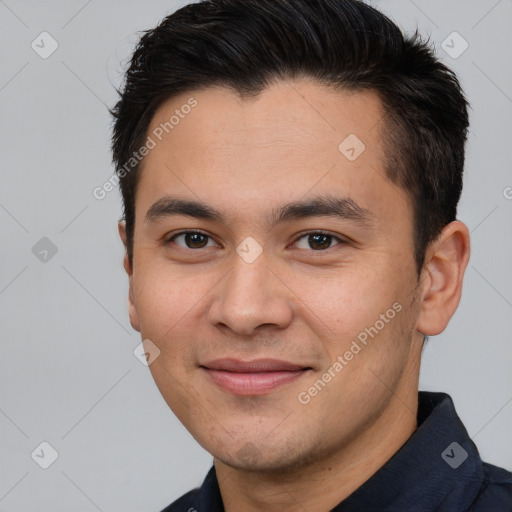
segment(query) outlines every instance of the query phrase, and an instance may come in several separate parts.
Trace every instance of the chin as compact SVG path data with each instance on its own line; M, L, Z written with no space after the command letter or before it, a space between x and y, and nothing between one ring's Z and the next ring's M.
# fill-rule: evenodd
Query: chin
M268 445L262 446L263 443L259 443L256 441L243 444L235 451L230 451L230 453L212 453L215 459L234 469L242 471L272 474L284 474L296 471L311 464L320 456L313 451L307 452L297 446L291 447L281 443L279 447Z

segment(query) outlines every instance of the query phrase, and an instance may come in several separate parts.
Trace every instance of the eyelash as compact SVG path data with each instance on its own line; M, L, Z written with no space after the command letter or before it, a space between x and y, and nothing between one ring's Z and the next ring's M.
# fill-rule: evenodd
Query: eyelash
M324 235L330 237L335 241L339 243L332 245L326 249L315 250L313 249L298 249L301 250L305 250L311 252L325 252L339 245L345 244L346 240L343 239L328 232L320 230L315 231L311 231L300 234L295 240L292 244L295 244L303 238L313 235ZM199 230L190 229L192 230L182 231L177 233L165 241L166 244L169 244L175 240L178 236L190 234L199 234L204 236L213 241L213 237ZM186 247L179 246L181 249L193 251L197 251L204 248L195 249Z

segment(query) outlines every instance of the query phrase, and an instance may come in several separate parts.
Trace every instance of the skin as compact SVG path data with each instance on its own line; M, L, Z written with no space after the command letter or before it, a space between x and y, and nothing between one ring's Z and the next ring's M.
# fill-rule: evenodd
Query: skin
M418 379L423 336L441 333L459 304L463 276L469 257L468 227L458 221L450 223L428 250L420 277L417 273L413 255L413 221L411 201L406 192L386 179L382 131L385 127L381 103L373 92L335 92L309 80L278 81L254 99L244 100L228 89L216 88L191 92L168 100L155 113L148 135L193 95L199 104L145 158L137 191L133 266L125 256L124 265L130 280L129 313L132 326L161 351L149 368L167 404L201 445L212 454L226 511L326 511L337 505L377 471L409 438L416 428ZM239 396L217 386L200 365L223 356L246 361L262 358L280 359L311 368L294 380L260 396ZM286 203L333 196L350 198L368 212L366 224L338 216L318 215L271 224L271 216ZM347 351L360 332L375 324L396 302L403 307L307 404L299 403L298 394L307 390ZM145 216L154 203L166 196L201 202L221 212L223 220L205 220L186 215L167 215L148 221ZM367 149L354 161L349 161L337 147L350 134L356 134ZM253 237L264 251L253 263L246 262L235 250L246 237ZM201 230L205 247L187 248L188 238L175 234L192 229ZM306 235L320 230L332 235L320 249ZM119 224L121 238L126 241L124 223Z

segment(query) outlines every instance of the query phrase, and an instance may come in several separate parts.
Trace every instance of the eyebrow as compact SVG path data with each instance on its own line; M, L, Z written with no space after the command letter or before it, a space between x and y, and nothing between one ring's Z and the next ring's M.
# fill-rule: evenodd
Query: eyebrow
M370 226L375 219L375 214L360 205L351 198L332 196L322 196L306 200L289 203L273 211L269 218L272 228L281 223L320 216L326 216L345 219L364 226ZM211 220L226 224L224 215L214 208L200 201L182 199L165 196L154 203L146 213L145 222L156 222L164 218L175 216L186 216L204 220Z
M345 219L366 226L370 226L373 222L375 215L352 199L346 197L328 196L322 196L303 201L300 201L287 204L273 212L270 223L274 226L287 221L303 219L320 216L326 216Z
M148 210L145 217L145 222L156 222L164 218L174 216L187 216L205 220L215 220L220 222L224 222L223 215L213 208L201 202L197 201L185 200L166 196L155 202Z

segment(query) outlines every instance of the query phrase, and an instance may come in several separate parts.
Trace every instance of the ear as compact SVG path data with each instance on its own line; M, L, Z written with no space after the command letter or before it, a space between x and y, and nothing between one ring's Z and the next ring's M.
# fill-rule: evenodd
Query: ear
M123 265L126 272L128 276L129 282L129 288L128 305L130 322L133 329L140 332L140 325L136 308L135 304L133 288L133 270L132 266L129 261L127 249L127 244L126 225L124 221L120 221L118 225L119 234L125 248L125 252L123 261Z
M461 296L464 273L468 263L470 254L470 240L469 231L466 225L459 221L453 221L444 228L440 235L427 250L425 262L422 270L420 282L421 294L421 308L416 327L419 332L428 336L440 334L445 328L458 306Z

